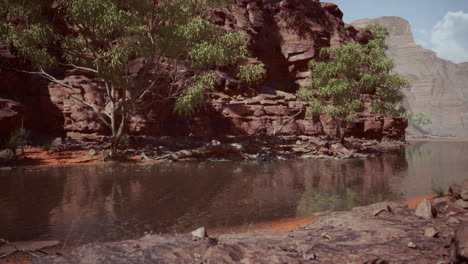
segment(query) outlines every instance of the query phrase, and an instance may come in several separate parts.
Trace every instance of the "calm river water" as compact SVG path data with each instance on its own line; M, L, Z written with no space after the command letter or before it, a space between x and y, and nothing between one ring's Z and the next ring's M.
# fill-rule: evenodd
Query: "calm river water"
M433 193L439 190L446 190L451 183L462 183L464 178L468 178L468 142L412 142L410 146L400 152L364 159L338 160L316 159L285 161L177 163L164 165L143 165L127 164L38 168L22 168L11 170L0 170L0 237L13 241L44 238L68 239L69 243L101 241L136 238L150 231L157 233L187 232L201 226L213 228L247 225L258 222L308 215L331 210L345 210L358 205L363 205L384 200L399 200Z

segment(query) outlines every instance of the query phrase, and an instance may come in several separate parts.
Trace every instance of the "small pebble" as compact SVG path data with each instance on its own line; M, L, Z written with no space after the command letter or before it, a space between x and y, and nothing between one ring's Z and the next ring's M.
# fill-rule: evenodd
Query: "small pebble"
M411 241L410 241L407 246L410 248L416 248L416 245Z
M191 232L191 235L196 238L202 238L207 237L206 229L204 227L200 227L202 228L199 228Z
M312 253L306 252L308 253L303 253L303 259L307 261L309 260L313 260L316 259L316 255L313 253Z
M438 235L438 231L433 227L428 227L430 228L426 228L424 232L424 235L427 237L436 237Z

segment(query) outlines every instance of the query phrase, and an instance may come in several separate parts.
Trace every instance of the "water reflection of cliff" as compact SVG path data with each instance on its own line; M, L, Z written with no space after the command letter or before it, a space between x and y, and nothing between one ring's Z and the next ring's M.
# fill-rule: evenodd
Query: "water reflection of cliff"
M407 168L404 152L363 160L309 160L237 163L233 162L213 164L209 163L196 164L182 163L163 166L119 165L93 166L43 169L27 173L23 171L0 172L0 213L0 234L13 240L34 238L49 233L63 240L69 235L72 245L83 237L82 242L131 238L141 236L145 231L164 232L183 232L199 226L216 227L237 225L313 213L317 210L344 209L350 206L365 204L379 200L396 198L399 194L390 188L396 175ZM321 199L317 200L317 194L321 195Z
M14 241L29 239L43 235L43 230L48 230L50 213L62 200L62 191L65 181L64 175L52 170L48 173L46 181L42 176L30 171L21 168L13 173L2 171L0 174L0 238L7 238ZM52 190L55 195L49 195Z
M458 141L460 142L414 142L406 149L406 156L409 165L406 173L407 177L405 177L401 184L401 190L408 196L418 196L430 194L440 191L446 191L450 185L455 183L462 184L463 179L468 177L468 142Z

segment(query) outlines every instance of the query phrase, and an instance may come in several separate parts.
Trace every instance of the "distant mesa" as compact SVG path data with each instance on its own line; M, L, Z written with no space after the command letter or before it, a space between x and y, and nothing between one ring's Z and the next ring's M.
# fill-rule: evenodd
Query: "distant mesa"
M395 60L397 72L410 78L413 84L411 88L405 92L406 96L405 107L412 113L424 112L430 117L433 124L417 126L411 124L407 130L408 136L421 137L431 137L468 138L468 62L457 64L437 57L435 52L424 48L415 43L409 22L399 17L381 17L376 19L363 19L352 22L353 26L362 28L369 24L378 23L388 27L390 34L388 39L389 51L389 56Z

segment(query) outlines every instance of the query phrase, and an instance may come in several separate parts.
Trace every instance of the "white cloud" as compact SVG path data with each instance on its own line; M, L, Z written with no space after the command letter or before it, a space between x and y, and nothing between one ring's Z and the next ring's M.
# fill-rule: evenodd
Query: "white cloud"
M426 48L431 49L430 38L431 34L427 30L418 28L414 28L416 29L413 29L413 33L415 41L420 45Z
M430 38L425 40L421 39L419 43L424 46L426 45L437 53L439 57L458 63L468 61L468 13L464 13L462 10L457 12L448 12L442 20L441 20L435 25L430 33ZM416 37L424 38L416 33Z

